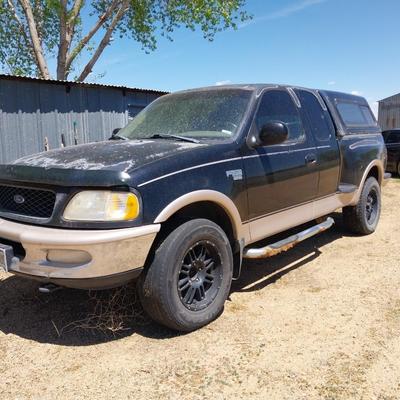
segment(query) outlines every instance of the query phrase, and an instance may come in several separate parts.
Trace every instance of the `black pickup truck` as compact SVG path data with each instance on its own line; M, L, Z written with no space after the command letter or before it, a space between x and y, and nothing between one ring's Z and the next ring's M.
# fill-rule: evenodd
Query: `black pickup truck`
M400 176L400 129L394 129L390 130L382 132L387 149L387 163L386 170L389 172L393 172Z
M43 282L40 290L49 291L56 285L77 288L103 288L121 285L136 278L140 297L145 309L154 320L176 330L189 331L207 324L221 313L233 279L239 278L243 258L266 258L288 249L299 242L330 227L334 222L328 215L338 209L343 209L344 224L352 231L361 234L370 234L376 229L381 209L380 187L390 177L385 173L386 150L380 129L365 99L342 93L277 85L253 84L204 88L184 91L164 96L153 102L108 141L65 148L22 158L11 164L0 167L0 264L6 271ZM256 244L262 239L315 220L314 226L264 247Z

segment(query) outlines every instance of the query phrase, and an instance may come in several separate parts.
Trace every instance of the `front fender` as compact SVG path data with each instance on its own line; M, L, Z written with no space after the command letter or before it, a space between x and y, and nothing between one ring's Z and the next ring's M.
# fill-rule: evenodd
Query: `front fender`
M244 239L246 243L250 237L249 230L243 226L238 209L230 198L224 194L220 192L212 190L199 190L197 191L189 192L179 197L167 205L158 215L153 222L157 224L164 222L170 218L175 213L186 206L199 202L206 201L212 202L222 207L230 218L234 234L236 239L239 240Z

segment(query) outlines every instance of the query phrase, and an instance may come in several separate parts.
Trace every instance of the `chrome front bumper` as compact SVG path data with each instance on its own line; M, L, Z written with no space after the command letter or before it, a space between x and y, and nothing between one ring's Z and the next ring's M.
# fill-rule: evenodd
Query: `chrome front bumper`
M116 276L142 269L152 244L160 228L158 224L129 228L109 230L76 230L49 228L22 224L0 219L0 244L2 238L22 244L26 254L20 261L12 265L10 271L18 274L47 281L64 281L69 283L65 286L75 286L69 282L73 280L83 280L98 279L103 280L108 276Z

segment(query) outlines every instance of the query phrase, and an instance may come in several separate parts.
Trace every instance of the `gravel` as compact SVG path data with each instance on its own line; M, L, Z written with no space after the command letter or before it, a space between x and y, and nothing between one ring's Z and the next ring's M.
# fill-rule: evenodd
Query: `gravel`
M36 283L0 272L0 399L8 399L163 399L378 399L400 399L400 180L392 179L384 189L382 217L376 234L364 237L350 236L343 230L339 213L334 215L337 224L331 230L304 242L288 252L263 261L246 262L241 280L234 283L229 300L221 317L207 327L190 334L178 335L153 323L143 314L132 287L93 295L82 291L62 290L49 295L38 294ZM120 294L125 304L115 307L117 330L107 308L106 318L95 314L107 307L108 298L114 301Z

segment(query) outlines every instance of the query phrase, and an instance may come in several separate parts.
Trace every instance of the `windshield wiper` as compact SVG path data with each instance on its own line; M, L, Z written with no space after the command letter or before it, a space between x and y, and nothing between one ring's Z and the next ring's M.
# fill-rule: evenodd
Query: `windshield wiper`
M109 140L130 140L126 137L121 135L119 135L119 130L120 132L121 128L115 128L112 132L112 134Z
M164 139L172 138L180 140L187 142L196 143L200 143L200 141L196 139L188 137L177 135L162 133L157 133L148 138L151 138L149 139L166 138Z
M121 135L115 134L114 134L108 139L111 140L130 140L126 137Z

